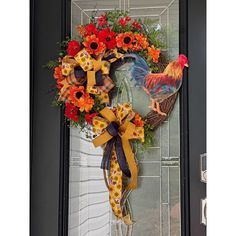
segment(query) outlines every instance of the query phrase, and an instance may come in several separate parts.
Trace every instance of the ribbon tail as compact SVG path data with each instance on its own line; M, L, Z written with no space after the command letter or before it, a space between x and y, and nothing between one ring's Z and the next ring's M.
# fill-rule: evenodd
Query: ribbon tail
M105 148L102 161L101 166L102 170L103 169L109 170L110 168L110 160L112 153L112 149L114 141L114 139L112 139L108 141Z
M122 171L119 166L117 159L117 155L116 154L114 144L113 146L113 150L111 158L111 163L109 173L109 199L112 210L115 216L119 218L120 219L122 219L123 215L122 209L122 201L121 203L123 188L122 179L123 175Z
M131 172L131 176L130 181L126 189L129 190L137 188L138 171L138 167L135 160L135 156L134 155L128 139L124 138L122 138L122 142L124 153L125 151L125 156L126 156L130 172Z
M131 174L127 164L126 157L122 146L122 142L120 137L119 134L116 138L115 143L115 148L117 156L118 161L120 168L124 174L128 177L131 177Z
M128 225L132 225L134 223L131 218L130 214L128 214L122 218L125 224Z

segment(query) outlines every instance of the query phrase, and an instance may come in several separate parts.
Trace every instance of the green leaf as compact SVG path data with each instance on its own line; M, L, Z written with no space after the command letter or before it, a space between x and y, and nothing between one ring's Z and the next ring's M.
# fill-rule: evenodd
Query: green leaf
M50 69L50 70L55 68L55 67L59 66L60 63L56 60L50 60L47 64L42 67L46 68Z

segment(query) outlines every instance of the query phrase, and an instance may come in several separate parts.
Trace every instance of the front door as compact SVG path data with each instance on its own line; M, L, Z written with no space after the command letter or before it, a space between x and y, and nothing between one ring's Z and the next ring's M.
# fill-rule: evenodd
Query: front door
M136 154L140 168L138 189L131 193L128 200L132 210L132 214L135 221L134 225L128 229L121 221L117 221L113 216L110 208L109 201L108 192L104 183L103 172L99 167L101 162L103 151L102 149L94 149L90 139L77 128L72 128L70 138L70 162L69 195L69 226L68 231L70 236L91 235L97 236L104 235L128 235L141 236L145 235L152 236L158 235L167 236L176 236L181 235L181 217L183 217L181 210L182 205L181 199L181 133L180 98L178 97L174 108L168 120L164 121L162 125L156 130L155 137L156 143L144 153L139 152ZM181 51L180 46L180 4L179 0L149 0L145 1L105 0L98 1L94 0L73 0L71 3L71 33L73 38L77 37L78 33L76 29L77 25L90 23L92 17L97 17L104 12L118 10L129 11L131 18L139 18L151 20L153 25L159 31L163 38L163 46L162 50L169 60L175 59ZM115 95L114 104L125 102L130 102L135 110L142 114L143 116L149 112L149 98L143 91L141 87L134 86L128 75L129 64L125 64L116 69L112 79L116 79L117 89L117 94ZM186 74L184 79L188 79Z
M77 37L76 25L90 23L92 15L96 17L104 12L117 10L128 11L131 18L150 19L153 25L160 33L163 43L162 50L168 60L175 59L179 53L188 54L190 65L189 71L184 74L184 83L176 101L175 107L168 119L162 123L155 133L155 143L145 152L137 151L136 155L140 167L138 188L129 195L128 203L135 223L130 228L114 218L110 207L108 193L104 180L103 172L100 168L103 150L99 148L95 149L89 138L77 128L69 128L64 123L63 116L58 113L52 114L55 108L47 106L46 108L53 117L47 121L48 127L58 128L54 141L50 140L45 143L39 139L47 136L51 129L41 128L45 123L37 121L36 116L44 116L45 106L51 99L46 99L39 103L41 97L46 96L41 90L52 84L50 80L39 81L40 76L50 76L41 71L40 63L45 62L50 58L47 53L34 59L32 75L36 81L32 87L32 93L34 105L32 116L32 126L36 127L32 132L32 186L31 192L32 202L32 235L48 236L56 235L85 236L178 236L182 235L205 236L205 210L204 206L205 192L205 183L201 182L201 166L204 170L205 152L205 33L205 1L198 2L181 0L81 0L63 1L56 11L54 6L45 0L40 3L34 4L32 10L37 13L33 23L32 38L34 45L33 51L37 54L37 50L48 51L53 43L51 39L61 40L70 33L73 39ZM134 109L144 115L148 113L149 100L145 93L128 78L126 72L126 64L117 68L113 76L118 81L114 104L124 101L128 101L133 105ZM33 184L41 182L44 177L52 181L47 183L55 184L59 189L50 189L50 185L45 188L48 195L45 201L49 203L58 196L58 209L54 208L47 214L47 210L43 204L40 209L34 204L42 196L35 193L43 190ZM47 45L37 42L35 33L38 26L50 38ZM50 166L55 169L51 172L42 168L48 162L47 155L55 155ZM46 16L53 21L48 24L54 27L61 25L57 32L61 31L61 36L50 30L50 26L46 24L39 25L47 22ZM44 230L40 234L37 230L40 224ZM53 219L53 224L45 223L46 218L49 222ZM57 216L59 220L57 225L55 222ZM199 42L199 48L194 47ZM52 141L54 146L48 146ZM202 84L198 91L195 89ZM56 54L52 52L50 56ZM41 175L41 170L45 175ZM54 195L50 194L52 190Z

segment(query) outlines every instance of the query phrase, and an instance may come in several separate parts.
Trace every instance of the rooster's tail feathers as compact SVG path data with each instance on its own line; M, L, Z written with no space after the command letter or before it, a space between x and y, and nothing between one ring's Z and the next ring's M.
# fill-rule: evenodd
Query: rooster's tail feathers
M125 53L124 58L129 58L133 59L134 64L131 68L131 72L132 80L133 78L136 82L136 85L143 86L144 84L145 77L149 72L149 67L144 59L138 55L133 53L129 53L131 54L126 54Z

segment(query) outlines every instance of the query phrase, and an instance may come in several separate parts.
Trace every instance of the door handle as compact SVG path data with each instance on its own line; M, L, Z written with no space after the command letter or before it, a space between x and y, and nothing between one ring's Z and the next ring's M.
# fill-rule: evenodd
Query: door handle
M204 183L207 183L207 164L206 157L206 153L202 154L200 156L200 181Z
M206 153L200 155L200 181L206 184L207 182L207 168ZM205 198L206 199L201 199L200 206L200 212L201 218L200 220L201 224L205 225L206 227L207 221L207 199Z
M201 199L201 224L205 225L206 227L207 221L207 199L205 198L206 199Z

